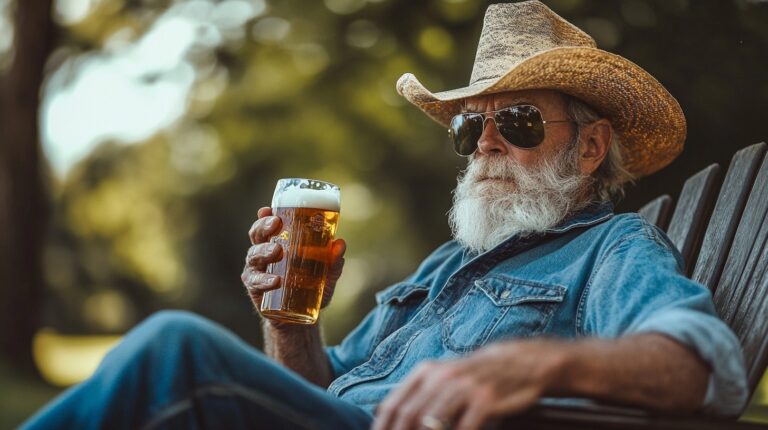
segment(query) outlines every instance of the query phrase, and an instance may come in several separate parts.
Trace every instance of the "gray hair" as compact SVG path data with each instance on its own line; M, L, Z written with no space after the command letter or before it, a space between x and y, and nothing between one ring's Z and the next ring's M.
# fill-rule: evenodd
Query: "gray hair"
M601 201L611 201L615 203L624 197L624 185L633 182L635 178L633 174L626 170L623 164L623 149L619 133L614 129L608 151L604 160L592 175L594 180L594 195ZM603 118L596 110L576 97L563 93L565 104L566 113L570 119L578 123L580 132L581 126Z

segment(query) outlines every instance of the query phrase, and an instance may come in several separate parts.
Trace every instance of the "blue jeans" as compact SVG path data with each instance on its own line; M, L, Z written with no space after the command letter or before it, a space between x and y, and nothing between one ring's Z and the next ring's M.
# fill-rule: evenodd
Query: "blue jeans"
M295 373L277 364L221 326L190 313L179 311L163 311L150 317L129 333L120 344L109 353L91 378L65 392L22 425L21 429L245 429L368 429L372 421L371 415L358 407L328 394L325 390L308 382Z

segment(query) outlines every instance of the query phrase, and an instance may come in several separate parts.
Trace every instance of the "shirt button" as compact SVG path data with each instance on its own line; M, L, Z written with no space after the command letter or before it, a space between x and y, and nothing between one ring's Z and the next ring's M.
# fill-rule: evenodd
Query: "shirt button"
M511 293L509 292L511 291L506 290L501 293L500 297L505 299L509 297Z
M441 314L444 313L445 309L444 307L441 307L437 309L437 314Z

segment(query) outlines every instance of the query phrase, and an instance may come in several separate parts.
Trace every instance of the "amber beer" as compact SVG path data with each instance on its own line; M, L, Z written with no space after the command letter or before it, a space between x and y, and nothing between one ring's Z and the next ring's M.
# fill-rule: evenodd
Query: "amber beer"
M260 311L263 316L285 322L305 324L313 324L317 319L322 299L325 282L332 258L332 246L339 217L340 202L339 187L326 182L314 180L293 178L279 180L272 201L273 214L282 220L282 230L270 240L282 244L283 256L281 260L268 266L267 272L281 276L283 281L280 288L265 293L262 300Z

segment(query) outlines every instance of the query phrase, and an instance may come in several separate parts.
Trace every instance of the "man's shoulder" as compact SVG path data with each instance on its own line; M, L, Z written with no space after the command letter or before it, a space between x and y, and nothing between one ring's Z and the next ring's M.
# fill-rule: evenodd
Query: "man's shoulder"
M637 213L622 213L615 215L603 223L592 227L594 234L600 236L602 244L602 251L612 254L621 249L651 250L668 255L672 254L679 264L683 263L676 246L663 230L648 221Z
M427 256L419 265L416 271L408 278L405 281L409 282L426 283L435 276L441 273L448 272L452 273L460 266L465 250L456 240L450 240L440 245Z
M664 231L657 226L648 222L645 218L634 212L616 214L606 221L591 228L608 239L607 243L624 242L638 242L651 241L666 248L670 248L674 249L674 245Z

